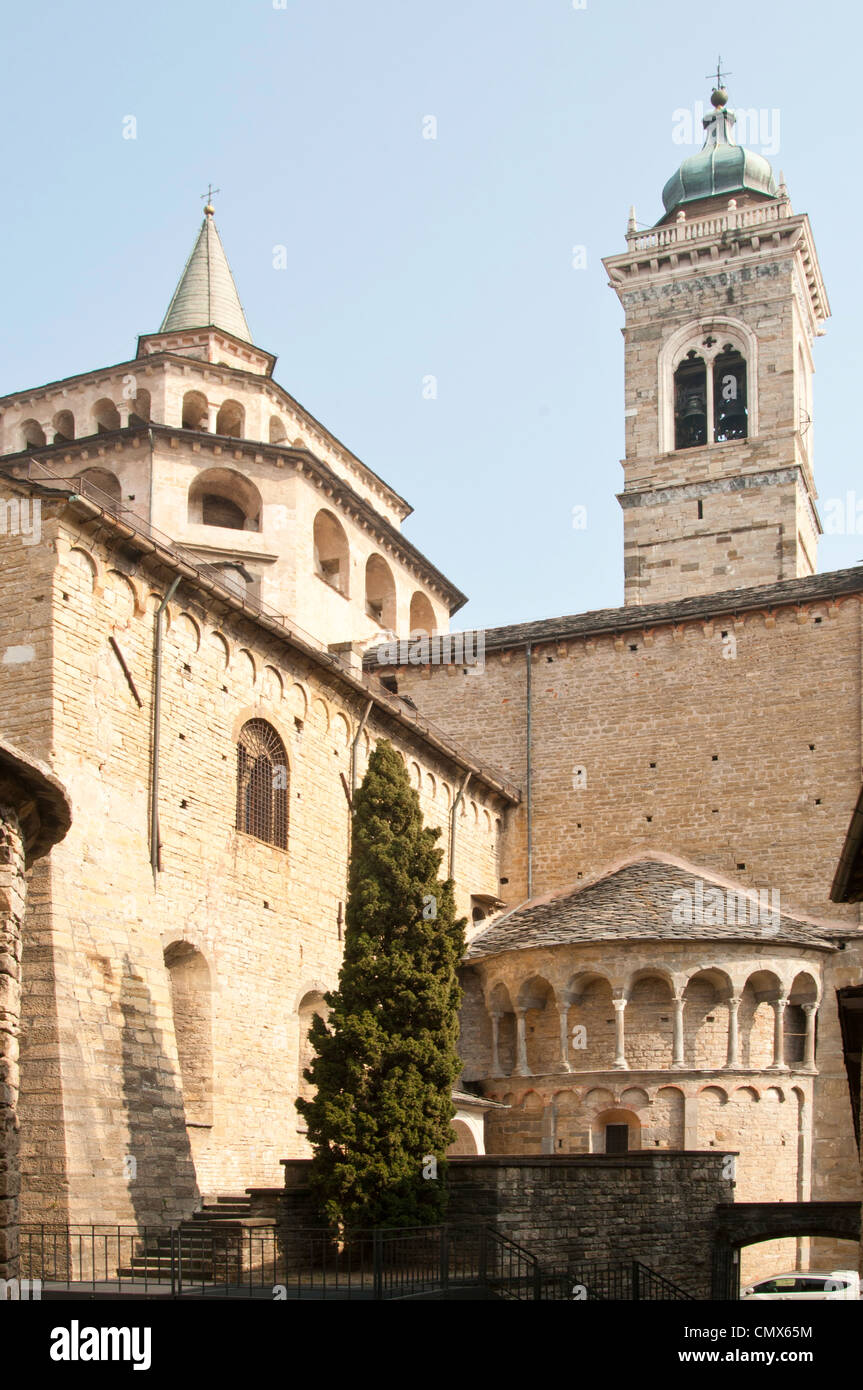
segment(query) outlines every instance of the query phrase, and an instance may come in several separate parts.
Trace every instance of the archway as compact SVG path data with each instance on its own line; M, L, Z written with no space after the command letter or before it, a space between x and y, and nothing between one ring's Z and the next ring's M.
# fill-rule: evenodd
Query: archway
M213 1121L212 991L209 967L203 955L190 943L182 941L168 947L164 955L165 964L169 972L174 1023L186 1121L190 1126L210 1126Z

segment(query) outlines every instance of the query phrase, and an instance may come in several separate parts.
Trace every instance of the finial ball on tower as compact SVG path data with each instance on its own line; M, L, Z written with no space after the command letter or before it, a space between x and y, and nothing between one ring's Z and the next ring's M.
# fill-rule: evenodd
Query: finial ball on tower
M716 109L721 109L728 103L728 92L722 87L715 87L712 92L710 97L711 103Z

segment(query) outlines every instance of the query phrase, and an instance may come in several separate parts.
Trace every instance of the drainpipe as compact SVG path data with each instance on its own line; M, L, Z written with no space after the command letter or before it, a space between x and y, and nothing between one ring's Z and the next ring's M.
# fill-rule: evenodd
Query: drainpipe
M348 797L349 811L347 827L346 884L346 902L348 895L348 889L350 874L350 865L352 842L352 822L353 802L356 791L358 768L358 750L360 740L366 726L369 715L375 703L371 698L367 704L351 746L350 763L350 791ZM342 940L342 928L340 919L339 924L339 940ZM341 903L338 911L341 913Z
M364 712L351 747L351 776L350 780L351 792L351 801L356 790L357 774L357 753L360 739L364 730L374 702L370 698Z
M456 843L457 814L471 777L470 770L465 775L453 805L451 815L449 866L449 878L454 880L455 847Z
M532 758L531 748L532 726L532 645L529 641L526 646L526 803L527 825L527 901L532 898Z
M160 744L161 684L162 660L162 617L164 610L180 584L179 575L173 582L155 614L154 702L153 707L153 736L151 790L151 824L150 829L151 851L151 865L155 882L161 867L160 858L158 800Z

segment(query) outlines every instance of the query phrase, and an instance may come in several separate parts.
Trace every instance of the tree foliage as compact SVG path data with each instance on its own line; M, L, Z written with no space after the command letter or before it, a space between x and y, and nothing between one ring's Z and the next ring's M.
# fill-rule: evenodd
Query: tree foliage
M465 919L456 920L452 881L437 880L444 851L435 845L441 831L424 827L417 793L411 787L403 762L390 743L381 739L370 758L367 772L354 800L344 956L337 989L324 996L331 1012L327 1023L316 1016L309 1034L316 1055L304 1075L317 1088L313 1098L295 1103L306 1121L313 1150L311 1186L319 1207L333 1225L350 1226L435 1224L445 1210L445 1152L453 1139L451 1089L460 1069L457 1052L459 988L456 972L464 947Z

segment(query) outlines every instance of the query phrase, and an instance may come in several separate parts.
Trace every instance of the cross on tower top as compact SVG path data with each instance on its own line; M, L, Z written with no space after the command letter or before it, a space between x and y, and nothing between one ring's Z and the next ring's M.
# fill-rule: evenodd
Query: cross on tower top
M721 55L718 55L717 66L715 77L715 83L716 89L722 89L724 85L724 79L732 74L728 72L723 73L721 69ZM708 74L706 78L713 78L715 74Z
M210 182L207 192L199 197L206 200L206 205L204 210L206 215L211 216L214 212L212 205L212 199L213 195L220 192L219 188L214 188Z

